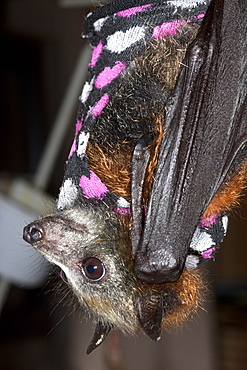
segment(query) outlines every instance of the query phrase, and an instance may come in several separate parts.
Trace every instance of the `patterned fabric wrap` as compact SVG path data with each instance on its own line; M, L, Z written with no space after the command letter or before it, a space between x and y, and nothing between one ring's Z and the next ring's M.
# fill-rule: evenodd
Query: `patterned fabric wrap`
M128 201L109 191L101 180L90 168L85 155L91 129L95 124L96 120L109 102L113 93L123 78L127 69L131 67L132 57L141 53L150 40L173 36L181 26L192 20L202 18L209 4L209 0L160 0L153 2L145 0L117 0L98 8L86 17L83 36L88 38L92 48L92 56L89 65L88 76L80 97L80 108L77 119L75 136L67 162L64 179L60 192L57 206L59 210L73 207L77 199L84 198L99 200L125 214L130 215L130 206ZM201 222L197 228L191 244L191 253L186 263L190 267L194 267L202 259L211 258L215 249L219 244L225 235L227 222L220 215L215 215L211 221Z

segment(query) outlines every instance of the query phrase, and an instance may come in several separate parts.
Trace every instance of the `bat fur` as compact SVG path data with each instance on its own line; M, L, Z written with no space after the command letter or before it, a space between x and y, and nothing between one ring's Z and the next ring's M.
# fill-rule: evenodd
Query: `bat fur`
M199 269L184 269L179 279L173 282L157 284L144 283L134 273L134 259L131 249L131 220L112 211L97 201L88 202L81 199L73 208L57 212L32 223L24 229L24 239L29 242L52 263L60 267L66 275L68 283L84 309L96 324L96 333L89 347L88 353L97 347L105 338L110 329L115 327L126 333L137 334L144 331L153 339L158 340L161 334L161 329L182 325L202 304L203 283ZM151 133L153 139L150 145L150 161L146 170L142 203L143 207L147 206L155 174L162 139L166 132L166 103L174 89L188 46L194 39L200 26L201 21L193 21L181 27L176 35L153 42L148 45L145 52L136 57L119 88L114 94L91 132L86 154L90 167L106 185L110 190L126 199L131 200L131 166L132 154L139 138ZM239 167L227 177L204 211L204 216L209 217L213 214L226 212L237 204L246 184L247 166L242 160ZM96 263L99 274L96 279L91 279L87 266L88 260Z

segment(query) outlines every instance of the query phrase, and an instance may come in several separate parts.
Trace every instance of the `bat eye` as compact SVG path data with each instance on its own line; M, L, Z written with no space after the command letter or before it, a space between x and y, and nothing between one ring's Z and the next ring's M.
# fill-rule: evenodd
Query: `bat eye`
M99 281L104 277L105 273L105 268L103 264L99 259L94 257L91 257L84 260L82 265L83 269L83 272L86 278L93 282L95 282Z

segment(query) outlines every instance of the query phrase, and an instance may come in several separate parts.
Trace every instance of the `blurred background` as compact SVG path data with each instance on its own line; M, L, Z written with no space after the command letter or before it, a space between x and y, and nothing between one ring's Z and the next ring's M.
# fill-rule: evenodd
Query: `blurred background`
M0 35L1 40L0 79L1 98L0 103L1 132L0 137L0 346L0 368L4 370L70 370L107 369L178 370L183 369L194 370L246 370L247 356L247 207L245 198L240 209L231 216L228 234L216 257L216 261L211 261L203 267L210 292L207 296L205 307L198 312L198 316L179 332L164 334L160 343L154 343L148 338L127 338L113 333L105 343L88 357L85 353L93 334L92 323L86 322L80 312L64 304L63 300L57 292L56 279L51 279L49 266L22 241L22 226L34 218L39 212L51 207L57 195L62 180L64 166L73 138L79 96L85 74L82 64L87 65L88 53L81 35L84 16L92 9L92 2L85 0L1 0L0 5L1 18ZM49 160L41 155L52 147L57 147L57 154ZM53 128L59 121L64 121L62 134L58 134ZM60 136L60 144L49 145L49 138ZM6 252L12 250L12 257L6 257ZM16 261L11 261L14 254ZM19 257L19 250L23 251Z

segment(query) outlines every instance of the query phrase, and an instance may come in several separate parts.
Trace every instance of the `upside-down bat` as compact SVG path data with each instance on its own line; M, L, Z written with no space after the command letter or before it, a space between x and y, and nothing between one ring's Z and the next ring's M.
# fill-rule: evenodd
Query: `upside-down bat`
M247 3L243 0L185 0L155 1L139 0L116 1L97 9L86 17L83 34L88 37L93 48L88 77L80 97L81 105L78 115L75 138L69 156L57 205L57 212L34 222L24 228L24 239L40 251L52 263L61 268L79 301L96 323L95 335L88 349L88 353L102 343L111 329L116 327L127 333L144 332L156 341L160 338L162 328L179 325L199 306L202 283L198 263L211 257L226 233L228 212L237 202L244 188L247 171L247 104L246 100L247 80Z

